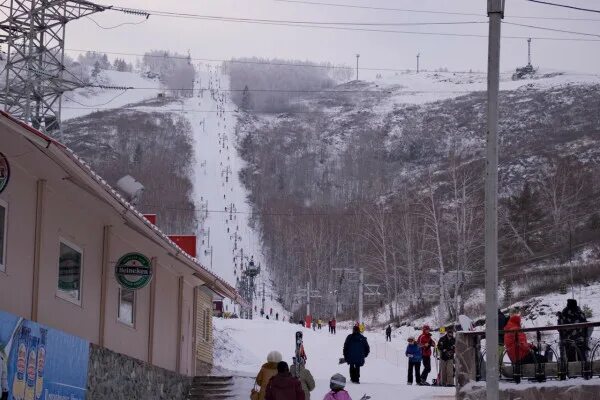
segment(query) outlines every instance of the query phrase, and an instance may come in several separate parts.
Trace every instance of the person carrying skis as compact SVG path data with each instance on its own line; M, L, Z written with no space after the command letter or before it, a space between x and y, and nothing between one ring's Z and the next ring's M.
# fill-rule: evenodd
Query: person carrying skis
M446 329L446 334L442 337L440 339L437 347L440 353L440 386L454 386L454 364L455 344L455 340L452 326Z
M360 368L364 365L366 356L368 357L370 350L367 340L360 332L359 328L356 325L353 329L353 333L347 336L343 348L344 361L349 365L350 380L354 383L360 383Z
M430 326L426 324L423 327L421 335L417 338L417 343L421 349L422 353L423 370L421 374L421 385L428 385L427 380L428 375L431 371L431 362L432 348L435 348L435 343L432 338Z
M344 390L346 383L346 378L340 374L336 374L331 377L330 382L330 386L331 392L327 393L323 400L352 400L348 392Z
M310 400L310 392L314 390L315 386L315 382L313 377L309 370L305 366L305 358L301 358L297 364L296 357L293 358L293 363L290 368L291 375L299 379L301 383L303 391L305 395L305 400Z
M413 368L414 370L414 375L416 379L416 384L421 385L420 369L421 365L422 357L421 349L415 341L414 337L411 336L407 339L408 343L405 354L408 358L408 369L407 384L412 386L413 380Z
M385 330L386 338L386 342L391 342L391 336L392 330L391 325L388 325L386 329Z
M265 400L304 400L305 396L300 382L301 381L291 375L288 364L284 361L280 361L277 365L277 374L271 378L267 386Z

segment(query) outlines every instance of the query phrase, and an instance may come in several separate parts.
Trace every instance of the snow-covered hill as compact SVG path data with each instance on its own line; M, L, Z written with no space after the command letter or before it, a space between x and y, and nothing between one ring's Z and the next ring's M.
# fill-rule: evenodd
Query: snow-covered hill
M114 70L102 70L91 84L96 85L119 87L133 87L138 88L133 90L105 89L95 87L78 89L70 92L66 92L63 97L61 116L63 120L67 120L83 116L99 110L112 109L116 109L145 100L156 98L157 94L161 92L161 86L159 80L145 78L134 72L122 72Z

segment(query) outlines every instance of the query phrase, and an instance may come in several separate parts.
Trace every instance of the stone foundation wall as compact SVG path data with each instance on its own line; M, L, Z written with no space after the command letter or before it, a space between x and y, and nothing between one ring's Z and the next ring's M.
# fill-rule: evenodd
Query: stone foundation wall
M163 369L115 352L91 344L90 351L86 400L185 400L193 378Z
M550 382L538 384L531 384L523 383L518 385L501 383L499 400L600 400L600 380L593 378L596 380L585 381L582 379L577 379L569 381L555 382ZM478 382L463 387L457 395L457 399L472 400L486 400L485 382Z

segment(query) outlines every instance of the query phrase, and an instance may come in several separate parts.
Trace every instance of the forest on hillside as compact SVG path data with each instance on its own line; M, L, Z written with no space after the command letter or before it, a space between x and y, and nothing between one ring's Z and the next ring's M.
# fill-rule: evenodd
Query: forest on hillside
M191 128L186 118L171 113L134 111L124 109L101 111L68 121L64 124L64 128L57 138L81 157L115 189L117 180L126 175L130 175L144 185L145 189L140 203L137 207L141 212L158 214L158 227L165 232L175 234L195 234L197 218L191 196L192 191L191 174L193 159ZM155 101L149 101L147 105L161 105Z
M242 114L237 127L240 152L248 164L241 177L251 193L250 200L255 208L255 223L261 230L271 271L285 306L297 310L304 301L294 296L307 282L322 295L314 300L317 315L332 315L336 306L347 316L355 315L357 284L355 270L364 267L367 283L378 284L380 296L366 296L373 309L385 307L387 320L398 321L410 312L413 317L429 311L429 306L442 302L437 314L441 321L465 312L468 296L483 285L483 155L485 126L483 94L476 93L423 105L397 105L383 116L373 108L386 98L327 94L307 95L296 101L320 112L265 114L249 111ZM600 131L600 117L593 110L600 109L599 87L583 85L556 89L503 92L501 107L501 139L500 264L503 300L507 305L525 296L559 288L569 279L568 260L576 266L575 280L583 284L599 277L600 214L597 207L600 154L596 146Z

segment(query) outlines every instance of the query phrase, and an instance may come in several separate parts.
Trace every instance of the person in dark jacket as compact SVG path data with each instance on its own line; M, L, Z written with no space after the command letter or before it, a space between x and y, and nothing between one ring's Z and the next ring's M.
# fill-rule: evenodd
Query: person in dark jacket
M502 357L503 359L504 347L504 335L503 333L499 333L498 342L498 358L500 366L501 366L503 362ZM499 309L498 310L498 327L499 331L503 331L508 321L508 319L504 313Z
M408 337L408 344L406 349L405 354L408 358L408 372L407 381L408 385L412 385L413 381L413 368L414 370L414 375L416 379L416 384L421 385L420 369L421 365L422 357L421 349L415 341L414 337Z
M390 325L388 325L385 331L386 335L386 343L387 341L391 342L391 337L392 329Z
M453 328L449 327L446 331L445 335L441 337L438 343L438 349L440 353L440 378L442 386L454 386L454 364L455 342Z
M369 355L370 349L366 338L361 334L358 326L354 326L352 334L348 335L345 341L343 349L344 360L349 366L350 378L352 383L360 383L360 368L365 364L365 358Z
M305 395L302 389L300 380L292 376L289 370L289 365L284 361L280 361L277 366L278 374L271 378L267 386L266 395L265 400L305 400Z
M562 330L561 341L565 349L568 361L577 361L581 358L586 359L587 345L587 329L583 328L584 329L568 329ZM567 299L567 305L561 313L558 323L560 325L582 323L587 322L585 315L577 303L576 299Z

